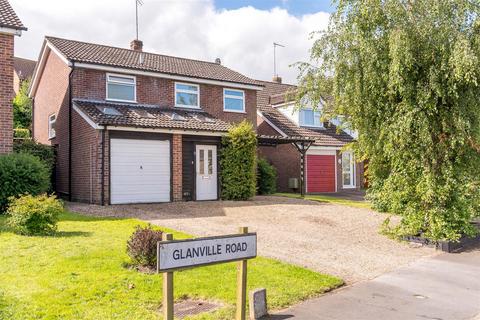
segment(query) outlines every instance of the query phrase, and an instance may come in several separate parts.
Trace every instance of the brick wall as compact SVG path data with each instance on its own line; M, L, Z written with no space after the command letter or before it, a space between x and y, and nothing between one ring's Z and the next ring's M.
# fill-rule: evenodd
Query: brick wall
M13 118L12 101L14 96L13 83L14 81L13 76L14 70L13 65L14 43L14 36L10 34L0 34L0 111L0 154L8 153L12 151L13 145Z
M183 197L182 182L182 135L177 134L173 134L172 141L172 152L173 156L172 163L172 171L173 191L172 189L173 195L173 201L182 201Z
M14 91L15 95L17 95L20 89L21 81L19 77L18 76L17 72L14 71L13 86Z
M256 99L257 92L254 90L245 90L245 97L246 113L223 112L223 86L200 84L200 104L203 110L218 118L229 122L238 123L245 119L249 120L255 127L256 124ZM143 76L136 76L137 88L137 103L160 105L163 107L173 107L175 99L174 94L174 80ZM73 80L74 85L73 96L77 98L102 100L106 100L106 72L97 70L85 69L75 69Z
M37 90L34 101L33 136L35 140L41 143L57 146L57 158L56 183L57 191L61 194L68 194L69 153L68 122L69 114L68 85L70 68L55 54L50 52L46 58L45 68L42 74ZM56 137L50 140L48 136L48 119L51 114L55 114L57 118L56 123Z
M289 178L298 178L300 181L300 154L294 146L290 144L283 144L276 147L258 147L258 153L259 157L265 157L277 170L277 191L282 192L292 192L292 189L288 189L288 182ZM281 135L260 117L257 118L258 123L257 130L258 134L271 135Z

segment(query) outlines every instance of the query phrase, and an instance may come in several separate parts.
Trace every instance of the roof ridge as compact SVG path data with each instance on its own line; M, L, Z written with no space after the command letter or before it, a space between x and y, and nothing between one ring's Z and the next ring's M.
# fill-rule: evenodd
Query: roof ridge
M83 44L99 46L103 47L108 48L123 50L131 52L135 52L154 55L156 56L160 56L172 58L198 62L221 66L221 67L226 68L238 73L238 72L223 65L218 63L204 60L187 58L171 55L162 54L158 53L141 51L136 51L131 49L114 46L90 42L75 40L64 38L52 36L45 36L46 39L53 39L64 40ZM255 80L255 79L250 78L250 79Z
M27 61L31 62L35 62L35 63L38 61L30 59L16 56L14 56L14 59L18 59Z
M294 87L298 87L298 85L291 84L287 83L278 83L278 82L262 80L254 79L255 80L259 82L274 84L278 85L282 85Z

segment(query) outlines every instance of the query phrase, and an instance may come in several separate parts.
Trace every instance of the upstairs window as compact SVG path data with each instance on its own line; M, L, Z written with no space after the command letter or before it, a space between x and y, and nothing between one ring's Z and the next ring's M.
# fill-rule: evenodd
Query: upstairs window
M244 113L245 111L245 104L244 91L238 90L228 89L224 89L224 111L235 112L239 112Z
M136 78L132 76L128 76L111 74L107 74L107 100L110 100L126 102L136 102Z
M55 125L56 123L56 116L57 115L53 114L48 117L48 138L51 139L56 137Z
M199 103L199 86L194 84L180 83L175 83L175 107L196 108L200 108Z
M321 121L321 115L319 111L315 111L312 109L301 109L299 113L299 122L300 126L313 127L323 127L323 123Z

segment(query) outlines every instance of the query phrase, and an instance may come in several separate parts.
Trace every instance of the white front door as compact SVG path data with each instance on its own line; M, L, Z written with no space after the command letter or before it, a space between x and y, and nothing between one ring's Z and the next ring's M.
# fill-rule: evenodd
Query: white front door
M213 145L196 145L196 200L217 200L217 147Z

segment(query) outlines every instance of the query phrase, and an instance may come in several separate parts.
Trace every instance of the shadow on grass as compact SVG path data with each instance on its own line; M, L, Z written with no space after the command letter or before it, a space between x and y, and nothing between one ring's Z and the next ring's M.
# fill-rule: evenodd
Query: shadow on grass
M66 237L64 238L71 237L88 237L92 236L93 233L92 232L74 231L59 231L54 234L51 235L51 237L59 237L57 238Z

